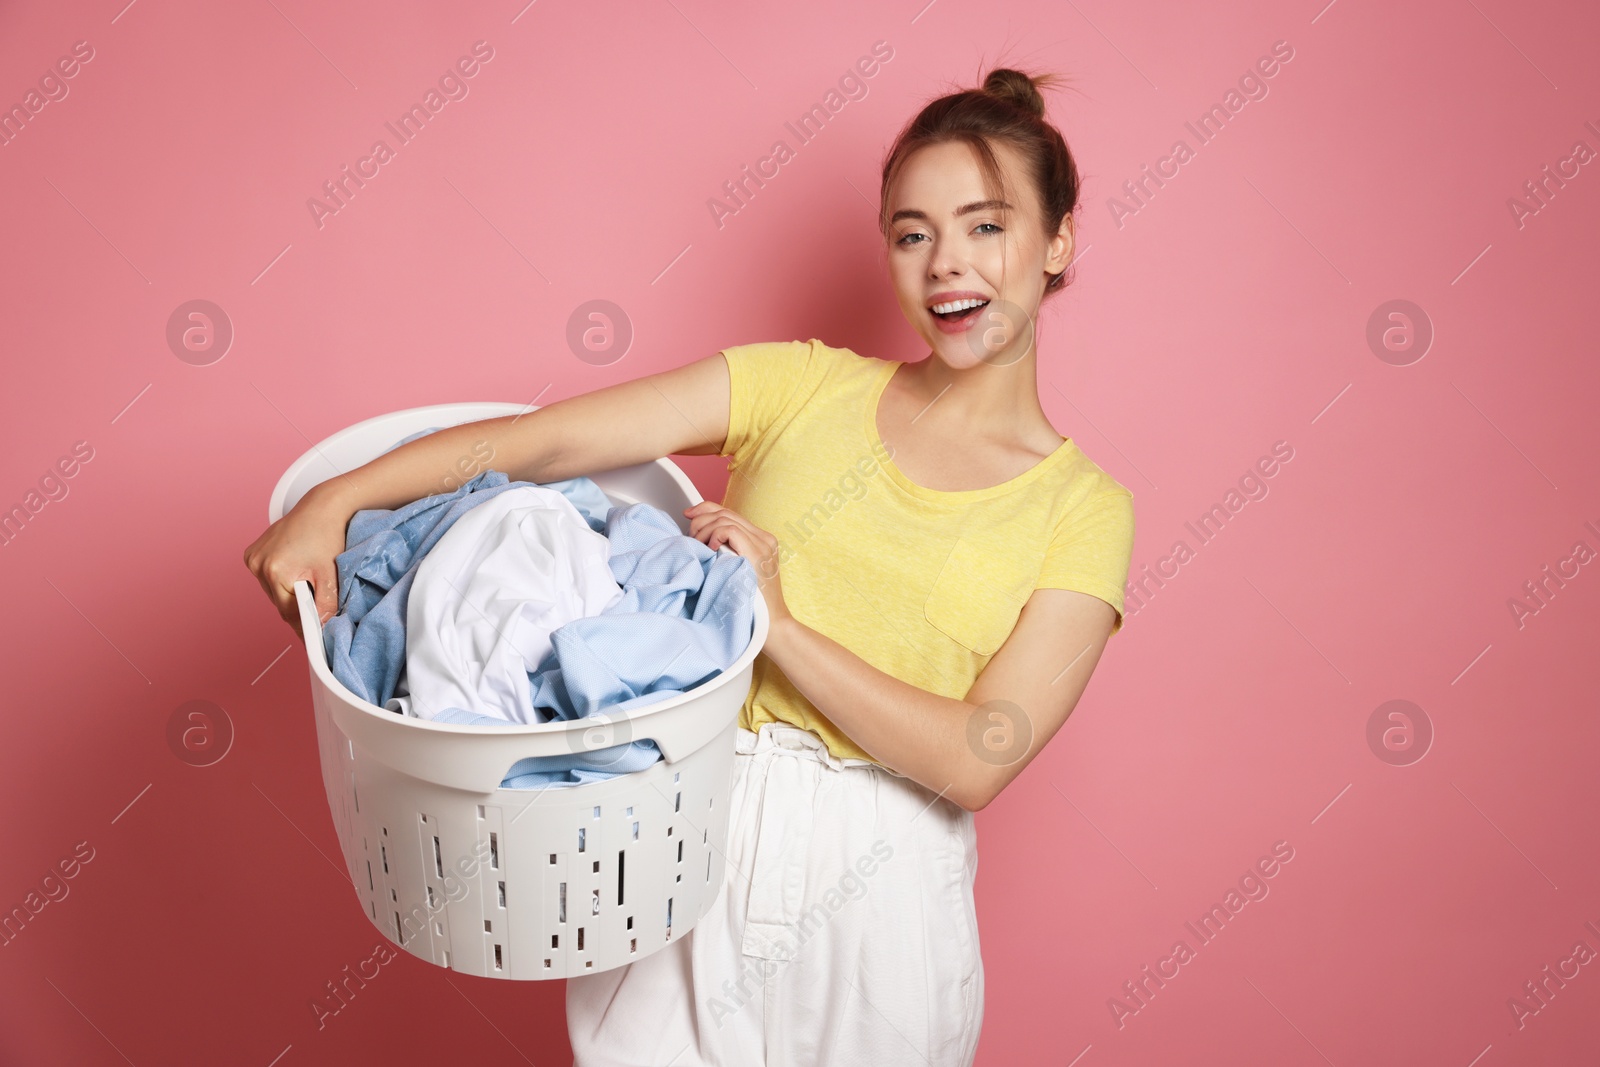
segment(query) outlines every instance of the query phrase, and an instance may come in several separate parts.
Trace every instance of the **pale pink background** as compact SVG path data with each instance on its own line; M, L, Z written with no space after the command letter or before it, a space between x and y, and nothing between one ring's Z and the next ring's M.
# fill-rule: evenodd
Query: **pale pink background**
M1135 571L1156 563L1276 440L1295 456L1117 635L1071 722L1011 788L980 816L978 899L988 990L981 1065L1590 1063L1600 1049L1600 966L1588 965L1519 1031L1506 1001L1600 926L1600 723L1595 706L1600 569L1590 564L1520 630L1506 601L1600 525L1593 298L1600 164L1591 163L1520 229L1506 201L1600 126L1595 14L1579 3L1272 4L844 3L343 4L108 1L0 9L0 104L15 102L79 39L96 55L0 156L5 209L0 504L9 509L79 439L96 455L0 554L5 678L0 909L10 910L84 839L96 856L0 955L0 1062L98 1064L568 1063L561 984L467 979L402 955L319 1032L308 1003L378 938L344 883L317 762L304 658L240 559L264 526L269 489L309 442L379 412L452 400L552 401L751 341L817 338L880 358L924 356L893 303L873 222L883 148L920 103L1000 61L1070 74L1080 91L1050 98L1085 177L1078 280L1044 317L1040 393L1054 424L1136 494ZM321 230L305 203L480 38L495 58ZM1296 850L1270 888L1120 1029L1107 1004L1280 839ZM895 56L746 208L719 230L705 204L880 39ZM1106 201L1160 155L1278 39L1296 52L1256 100L1119 229ZM597 368L566 349L566 317L596 297L622 305L637 333L625 359ZM166 347L168 315L197 297L223 306L237 335L221 362L192 367ZM1437 333L1425 359L1392 367L1367 348L1368 316L1396 297L1422 305ZM168 750L168 717L196 698L224 707L237 734L223 761L197 769ZM1391 767L1367 747L1368 716L1396 697L1420 704L1437 734L1421 762ZM682 461L709 497L726 476L715 458Z

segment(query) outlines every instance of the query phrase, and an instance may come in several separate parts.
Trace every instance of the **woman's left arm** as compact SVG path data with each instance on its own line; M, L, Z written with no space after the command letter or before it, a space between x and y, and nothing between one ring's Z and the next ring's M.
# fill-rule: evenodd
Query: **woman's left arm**
M963 699L945 697L904 682L877 669L840 644L795 619L784 606L778 571L776 538L719 504L706 501L687 510L694 535L714 548L724 543L753 563L769 608L769 633L763 651L806 698L865 751L884 764L971 811L981 810L1023 770L1062 726L1085 689L1111 634L1116 609L1097 597L1072 590L1038 589L1031 594L1006 642L994 654Z
M1084 691L1109 637L1116 611L1100 598L1071 590L1041 589L1033 591L1011 634L961 700L936 695L881 672L832 640L787 615L770 630L765 652L798 689L857 744L875 758L971 811L981 810L1025 768L1063 724Z

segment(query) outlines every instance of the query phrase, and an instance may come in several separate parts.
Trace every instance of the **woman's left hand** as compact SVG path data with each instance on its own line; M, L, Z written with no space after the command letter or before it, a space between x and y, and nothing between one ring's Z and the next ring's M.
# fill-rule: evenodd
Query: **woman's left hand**
M690 521L692 535L713 550L726 545L749 562L758 579L769 613L769 627L775 627L781 619L791 618L782 594L779 571L779 541L774 535L756 526L737 512L713 501L705 500L685 509L683 513Z

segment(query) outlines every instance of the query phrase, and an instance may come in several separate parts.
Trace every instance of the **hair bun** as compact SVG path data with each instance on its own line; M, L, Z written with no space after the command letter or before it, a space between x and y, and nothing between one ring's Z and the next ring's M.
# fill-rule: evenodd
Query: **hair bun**
M1050 82L1049 75L1036 79L1022 72L1008 68L995 68L986 76L981 90L989 95L1006 101L1036 116L1043 117L1045 110L1044 100L1036 86Z

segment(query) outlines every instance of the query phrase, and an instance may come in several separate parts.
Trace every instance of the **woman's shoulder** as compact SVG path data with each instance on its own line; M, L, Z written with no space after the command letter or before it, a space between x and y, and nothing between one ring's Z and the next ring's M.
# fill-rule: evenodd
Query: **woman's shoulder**
M840 389L869 389L877 381L880 374L890 373L889 368L898 366L900 362L860 354L851 348L831 345L813 337L807 342L825 371L824 376L832 381Z
M797 378L826 379L844 381L854 378L871 377L886 361L861 355L846 347L834 346L814 337L806 340L768 341L736 345L720 350L731 363L740 363L766 375L776 374Z
M1058 471L1055 505L1059 517L1086 508L1095 509L1110 507L1131 509L1133 493L1083 451L1076 441L1069 438L1068 453Z
M830 345L818 338L812 338L807 342L831 357L843 361L849 361L873 363L883 362L874 357L864 356L847 347Z
M830 345L818 338L811 338L804 342L795 342L810 346L814 356L830 364L851 369L864 370L882 366L886 361L877 358L862 355L847 347Z

